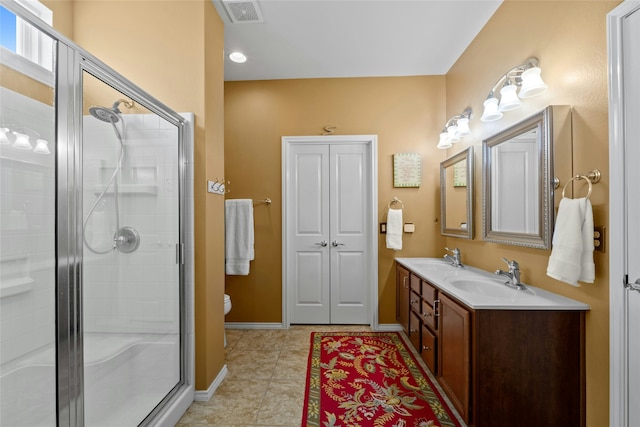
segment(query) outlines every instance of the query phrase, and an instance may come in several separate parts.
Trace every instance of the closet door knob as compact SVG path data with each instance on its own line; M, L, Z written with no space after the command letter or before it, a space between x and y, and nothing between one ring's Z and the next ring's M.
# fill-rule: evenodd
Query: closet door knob
M336 240L335 239L332 243L332 246L336 247L339 246L344 246L344 243L341 243Z
M323 241L320 242L315 244L316 245L318 245L322 247L326 247L328 244L328 242L323 240Z
M639 278L633 283L631 283L626 286L631 290L640 291L640 278Z

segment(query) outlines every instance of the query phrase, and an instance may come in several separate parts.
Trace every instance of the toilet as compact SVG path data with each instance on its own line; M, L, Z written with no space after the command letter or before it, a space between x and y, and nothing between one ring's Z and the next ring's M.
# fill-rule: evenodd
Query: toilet
M224 295L224 313L225 317L228 314L232 307L231 299L229 295L225 294ZM226 330L225 329L224 336L224 346L226 349L227 343L226 334Z

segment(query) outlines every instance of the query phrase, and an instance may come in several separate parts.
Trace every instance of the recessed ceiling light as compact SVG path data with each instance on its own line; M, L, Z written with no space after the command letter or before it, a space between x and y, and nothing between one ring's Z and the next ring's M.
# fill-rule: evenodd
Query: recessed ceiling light
M247 61L247 58L243 53L239 52L236 51L229 54L229 56L228 56L231 61L238 63L243 63Z

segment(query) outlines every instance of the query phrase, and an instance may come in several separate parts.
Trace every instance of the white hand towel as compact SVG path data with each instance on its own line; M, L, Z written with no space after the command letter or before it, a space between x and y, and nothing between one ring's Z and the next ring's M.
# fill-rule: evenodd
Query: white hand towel
M386 247L389 249L398 250L402 250L402 238L403 226L402 209L389 209L387 216L386 239Z
M588 283L593 283L595 279L595 266L593 257L594 247L594 242L593 235L594 231L593 214L592 206L589 199L586 198L584 220L582 230L583 247L581 261L581 272L578 281Z
M254 233L253 204L251 199L236 199L225 201L225 272L229 275L248 275L250 268L250 260L254 260Z
M573 286L579 286L578 281L593 282L594 276L593 253L593 221L591 204L587 198L575 199L563 198L560 203L552 242L553 246L547 269L547 275L557 280L565 282Z

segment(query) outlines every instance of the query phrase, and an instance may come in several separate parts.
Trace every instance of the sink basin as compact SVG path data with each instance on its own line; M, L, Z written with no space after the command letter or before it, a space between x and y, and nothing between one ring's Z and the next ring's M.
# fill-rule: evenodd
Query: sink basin
M508 297L512 298L517 296L532 295L533 293L528 290L516 290L509 287L500 281L481 278L466 278L457 277L453 278L448 278L444 281L449 283L454 287L462 291L486 296L488 297L501 298Z

